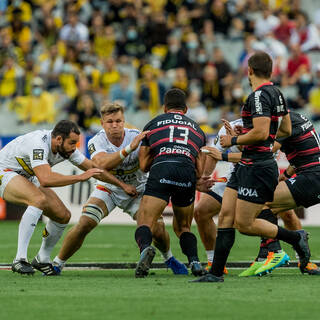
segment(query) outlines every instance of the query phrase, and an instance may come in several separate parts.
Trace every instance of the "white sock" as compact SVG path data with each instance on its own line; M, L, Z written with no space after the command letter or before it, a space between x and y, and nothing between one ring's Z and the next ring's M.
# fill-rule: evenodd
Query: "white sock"
M66 228L67 224L61 224L56 222L49 219L49 220L44 231L43 232L43 237L41 247L38 253L39 262L46 263L47 263L51 262L50 258L52 250L61 237L65 228Z
M170 249L166 252L161 252L162 255L164 260L165 261L169 260L173 255L171 251L171 249Z
M19 225L18 240L18 247L16 256L15 260L17 261L18 260L23 259L27 260L27 252L30 240L33 234L35 228L39 219L41 216L43 211L40 209L32 206L28 206L22 217Z
M213 262L214 254L214 250L206 250L207 258L208 261Z
M66 261L65 260L61 260L58 256L56 256L53 261L53 264L56 265L62 269L65 265Z

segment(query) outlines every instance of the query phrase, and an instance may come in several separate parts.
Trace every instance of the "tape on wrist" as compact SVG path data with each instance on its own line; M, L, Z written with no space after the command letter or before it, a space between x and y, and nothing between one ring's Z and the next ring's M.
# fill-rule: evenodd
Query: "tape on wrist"
M237 145L237 138L239 137L235 136L231 138L231 145Z
M222 158L222 161L224 161L228 162L228 153L223 153L221 154Z

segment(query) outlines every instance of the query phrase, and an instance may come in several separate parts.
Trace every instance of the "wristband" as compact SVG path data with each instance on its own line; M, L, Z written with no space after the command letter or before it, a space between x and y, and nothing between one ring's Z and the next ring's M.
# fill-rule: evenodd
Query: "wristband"
M228 153L223 153L221 154L222 158L222 161L224 161L228 162Z
M283 173L285 177L289 179L290 178L292 177L287 173L286 169Z
M231 139L231 145L237 145L237 139L238 137L237 136L233 136Z
M121 153L119 154L121 159L124 160L132 151L131 146L130 148L130 144L128 145L123 149L119 152Z

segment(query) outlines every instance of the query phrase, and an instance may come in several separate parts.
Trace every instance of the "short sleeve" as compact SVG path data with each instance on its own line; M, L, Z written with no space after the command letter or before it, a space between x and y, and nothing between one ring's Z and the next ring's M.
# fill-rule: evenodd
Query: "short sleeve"
M45 165L49 164L48 162L49 148L48 144L47 144L41 140L39 141L33 141L33 146L34 147L30 148L29 155L31 167L34 168L41 165Z
M70 157L69 160L71 163L77 166L84 162L84 161L86 157L85 157L77 148Z
M267 97L263 90L257 90L250 95L249 104L250 111L253 118L260 117L271 117L272 107L271 102L269 97Z
M90 139L88 143L88 150L91 159L96 155L101 152L107 153L106 150L105 146L103 146L102 142L101 142L97 139L93 139L95 138L91 139Z

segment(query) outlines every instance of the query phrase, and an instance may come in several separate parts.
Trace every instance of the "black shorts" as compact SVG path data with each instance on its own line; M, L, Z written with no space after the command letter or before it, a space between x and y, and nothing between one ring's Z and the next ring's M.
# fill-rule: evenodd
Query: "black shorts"
M289 179L285 181L297 205L298 206L302 206L307 208L316 204L320 203L320 171L314 171L308 170L307 172L303 172L299 173L296 177Z
M278 166L274 160L266 160L268 161L259 162L252 165L244 165L240 163L236 166L234 171L231 176L227 184L227 187L234 189L238 191L238 199L239 199L254 203L262 204L266 202L273 202L274 192L278 183Z
M150 171L145 190L144 195L147 195L159 198L169 202L171 197L171 203L179 207L185 207L190 205L195 201L196 178L195 168L188 164L184 164L179 162L163 162L152 166Z
M222 204L222 197L218 194L215 192L210 190L210 191L207 192L207 194L214 198L216 200L221 204Z

